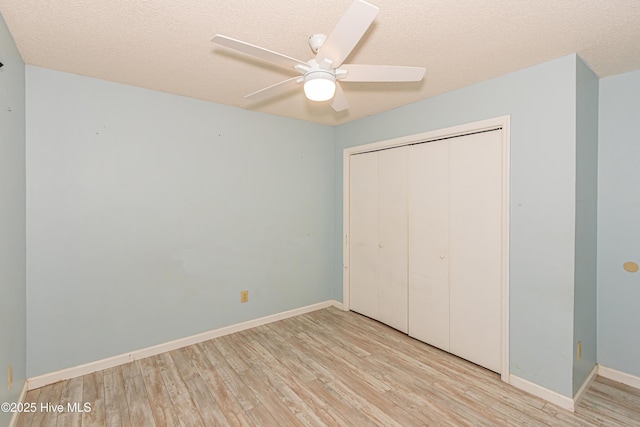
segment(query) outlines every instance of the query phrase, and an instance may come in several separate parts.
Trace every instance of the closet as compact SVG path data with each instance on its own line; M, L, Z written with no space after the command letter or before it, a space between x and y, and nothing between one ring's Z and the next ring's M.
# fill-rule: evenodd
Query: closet
M502 129L495 129L456 137L355 154L349 156L349 287L350 309L380 321L425 342L497 372L502 370L503 268L504 225L503 156Z

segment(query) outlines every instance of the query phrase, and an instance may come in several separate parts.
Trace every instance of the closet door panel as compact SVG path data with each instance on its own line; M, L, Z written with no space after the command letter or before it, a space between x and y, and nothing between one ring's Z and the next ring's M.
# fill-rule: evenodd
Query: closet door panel
M349 208L350 216L349 220L350 236L350 305L352 310L373 318L377 318L379 301L377 285L378 269L378 199L377 195L378 165L376 152L350 156L350 203Z
M378 151L378 277L379 295L378 320L406 333L408 328L408 316L407 295L408 291L407 266L407 178L408 146Z
M496 372L501 371L501 318L502 296L501 274L502 258L502 178L501 131L493 131L451 139L450 148L450 342L451 352Z
M409 176L409 335L447 351L449 350L449 239L448 230L449 166L448 141L436 141L428 143L410 146Z

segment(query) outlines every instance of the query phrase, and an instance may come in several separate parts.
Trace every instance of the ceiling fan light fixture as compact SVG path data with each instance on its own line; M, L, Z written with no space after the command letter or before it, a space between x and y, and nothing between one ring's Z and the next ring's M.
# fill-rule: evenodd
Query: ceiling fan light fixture
M335 75L329 71L323 70L315 70L307 73L304 77L304 91L307 98L313 101L326 101L334 97L336 88Z
M426 69L419 67L393 66L387 65L343 64L372 24L379 8L367 2L370 0L352 0L353 2L327 37L318 33L309 37L309 45L316 56L306 62L265 48L218 34L213 37L212 41L226 47L299 73L299 77L293 77L244 96L250 100L259 100L271 96L287 92L302 83L306 97L312 101L333 101L326 104L338 113L348 108L346 96L341 87L342 83L357 82L415 82L423 80ZM339 79L340 87L336 86Z

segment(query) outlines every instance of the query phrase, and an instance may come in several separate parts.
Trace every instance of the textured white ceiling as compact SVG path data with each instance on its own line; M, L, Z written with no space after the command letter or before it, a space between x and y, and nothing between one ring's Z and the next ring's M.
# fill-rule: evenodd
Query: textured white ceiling
M246 103L244 95L296 75L288 71L215 45L209 41L217 33L252 43L305 61L313 57L306 38L315 33L328 34L350 4L350 0L0 0L0 9L27 64L103 79L324 124L340 124L433 96L571 53L577 52L600 78L640 69L640 1L634 0L369 0L381 9L373 24L346 62L351 63L420 66L428 68L425 80L419 83L380 84L376 83L342 84L351 107L346 111L336 114L327 103L314 103L305 99L301 88L259 103Z

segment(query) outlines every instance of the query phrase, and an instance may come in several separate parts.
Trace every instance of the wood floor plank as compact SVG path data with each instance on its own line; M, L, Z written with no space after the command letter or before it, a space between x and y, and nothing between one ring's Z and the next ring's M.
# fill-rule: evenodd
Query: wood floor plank
M26 401L36 403L38 411L32 414L20 414L17 426L181 426L185 427L222 425L239 426L479 426L640 427L640 390L597 376L574 413L565 410L502 382L497 374L411 338L376 321L354 313L328 308L279 321L30 391L26 394ZM91 404L91 411L80 414L39 410L41 404L64 405L75 402Z
M247 411L247 414L251 419L254 425L258 427L263 427L278 426L277 421L273 417L269 411L263 406L259 405Z
M199 346L192 346L184 349L188 355L210 392L212 397L221 409L228 421L229 425L237 426L248 425L252 425L253 423L236 398L228 388L224 380L211 364L208 359Z
M274 354L271 357L266 359L269 364L269 370L273 370L276 375L295 392L295 393L318 417L322 422L328 425L350 425L350 422L346 419L327 402L322 394L318 392L318 388L315 384L315 376L307 377L297 375L301 370L305 372L312 372L309 370L298 365L303 365L302 361L296 357L286 359L278 357ZM252 342L256 346L262 344L267 345L271 340L267 340L260 343ZM262 347L264 352L267 350Z
M605 388L613 392L612 395L626 399L630 398L636 401L640 401L640 389L625 384L600 376L598 376L595 381L595 385L599 388Z
M606 402L600 399L593 399L593 395L586 395L581 404L582 407L597 413L605 417L610 425L618 425L626 427L638 427L640 424L640 417L631 416L619 407L614 407L611 402Z
M307 369L305 365L301 362L301 358L307 358L299 353L290 351L291 347L286 339L269 328L260 336L260 340L253 340L261 345L267 351L266 355L271 358L271 361L280 363L286 367L296 379L303 381L314 381L316 377L313 372ZM286 333L286 329L280 331Z
M273 369L274 365L268 365L259 361L252 370L256 375L282 402L305 426L311 426L326 425L314 410L314 407L317 402L315 400L307 402L298 394L304 392L294 383L288 383L277 373L283 371L279 368ZM263 395L260 395L261 400Z
M386 398L398 405L413 413L418 413L417 417L426 425L460 426L469 424L465 419L454 412L450 411L448 407L440 404L429 395L423 395L403 388L401 389L394 389L385 393Z
M306 334L298 334L299 340L293 345L307 345L307 351L314 354L314 359L326 368L331 367L329 375L318 375L324 382L343 398L350 402L371 419L380 425L402 425L394 420L379 407L386 406L380 393L385 391L387 387L382 387L378 390L370 383L366 380L371 380L371 376L364 372L355 373L348 365L336 358L323 353L329 352L329 348L323 348L322 352L317 351L322 345Z
M328 387L325 383L318 379L311 382L310 384L313 388L315 394L327 402L327 408L331 408L332 412L340 415L335 418L341 422L338 424L346 426L351 425L360 427L375 426L376 424L362 413L359 408L353 405L335 392L332 388Z
M37 389L26 392L24 403L30 409L21 413L20 413L16 421L15 427L29 427L32 423L35 413L38 412L38 407L39 395L42 389Z
M156 425L161 426L174 427L182 425L177 416L170 397L167 391L159 369L153 357L150 357L139 360L141 372L144 382L149 403Z
M636 408L640 407L640 392L632 388L627 386L627 388L620 387L619 383L605 383L601 377L598 377L592 384L590 391L593 397L608 403L618 406L622 409L632 410Z
M83 395L82 397L83 403L89 403L91 410L82 414L82 426L93 425L105 425L106 421L104 395L104 371L99 371L82 376L83 382Z
M522 411L523 405L518 412L513 410L512 402L507 403L496 395L487 393L482 389L475 387L470 387L464 394L475 402L480 404L487 408L491 408L490 414L497 420L500 420L501 424L506 425L512 425L514 424L532 426L542 424L545 420L547 425L558 425L559 422L544 417L538 417L534 415L535 411Z
M156 363L163 379L168 394L171 399L177 417L182 425L187 426L205 425L197 407L195 404L176 367L173 359L169 353L164 353L153 357Z
M179 349L170 352L178 372L182 378L185 385L206 426L224 426L230 424L211 394L204 381L191 361L185 349Z
M37 411L34 415L31 425L35 427L40 426L45 426L49 427L56 426L58 416L61 412L57 406L60 402L65 382L60 382L43 387L39 395L39 398L37 406Z
M56 423L61 426L80 427L82 422L82 415L84 410L83 397L83 377L76 377L64 382L60 403L64 408L63 412L58 417Z
M229 365L211 341L198 344L203 353L215 369L218 374L223 380L231 393L235 397L242 408L246 411L261 405L260 400L256 397L254 393L241 378L239 374Z
M132 426L131 422L124 384L124 379L122 374L122 370L120 366L115 367L104 370L104 392L105 408L106 426L123 427Z
M129 409L131 422L135 426L144 426L155 427L155 421L140 368L139 362L135 361L122 366L125 390L127 400Z
M234 359L239 360L242 364L246 365L246 368L251 367L251 362L254 355L250 350L244 343L249 340L247 336L251 334L255 328L252 329L233 334L228 335L223 338L225 338L224 342L226 343L228 348L232 351L235 356ZM240 368L237 369L241 370Z
M247 357L242 358L242 353L238 352L236 348L234 348L234 343L230 340L228 336L224 336L214 340L214 344L218 350L236 372L242 372L250 367L247 361Z
M259 397L261 404L256 406L263 406L271 415L276 422L276 425L287 426L302 426L304 425L286 405L279 397L276 389L271 385L263 380L253 367L244 371L242 379L255 395Z
M355 425L369 425L370 420L362 415L359 408L350 405L345 400L338 396L330 389L326 387L325 382L336 381L336 380L328 369L320 365L317 361L310 358L303 358L303 353L295 347L290 346L289 351L296 354L296 358L301 364L305 366L305 370L313 374L314 377L321 378L321 380L304 381L295 378L292 372L287 373L283 366L274 365L276 370L283 379L294 386L301 398L319 410L326 412L321 418L325 419L330 425L332 421L340 421L339 425L349 425L353 423L350 420L358 421ZM345 418L344 414L349 414L349 418ZM262 341L267 345L267 341ZM343 409L339 411L335 408ZM285 362L287 367L290 365Z
M541 410L541 411L547 414L551 414L554 418L558 420L566 426L572 425L578 427L591 427L601 426L605 425L598 422L592 422L594 421L592 417L583 417L577 413L573 413L550 403L546 403Z

